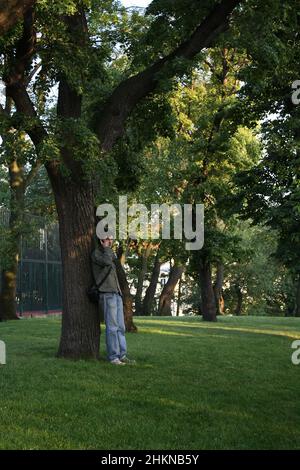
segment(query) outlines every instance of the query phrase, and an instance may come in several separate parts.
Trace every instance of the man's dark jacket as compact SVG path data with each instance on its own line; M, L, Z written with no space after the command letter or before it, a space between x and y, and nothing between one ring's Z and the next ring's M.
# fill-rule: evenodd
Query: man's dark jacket
M91 256L92 260L92 264L93 274L96 285L99 285L103 279L106 275L108 271L111 271L99 288L99 292L106 293L121 293L120 285L119 284L116 270L116 266L114 262L115 257L114 253L110 247L101 247L94 250Z

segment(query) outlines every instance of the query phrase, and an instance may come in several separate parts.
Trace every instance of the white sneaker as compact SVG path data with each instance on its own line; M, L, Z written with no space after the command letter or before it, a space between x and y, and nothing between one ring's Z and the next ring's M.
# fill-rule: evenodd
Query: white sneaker
M115 365L125 365L125 362L121 362L120 359L117 358L109 362L112 364Z
M120 361L125 364L135 365L136 363L136 361L132 359L130 359L126 356L125 356L121 358Z

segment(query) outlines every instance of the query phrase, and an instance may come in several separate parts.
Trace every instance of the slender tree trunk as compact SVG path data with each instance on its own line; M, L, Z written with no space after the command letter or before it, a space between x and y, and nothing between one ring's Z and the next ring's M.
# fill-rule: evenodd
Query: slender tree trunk
M159 277L161 264L162 264L159 259L159 250L156 255L153 269L150 281L150 283L146 291L145 296L143 302L143 307L142 311L144 316L150 315L152 313L154 300L155 295Z
M217 265L216 281L214 285L214 291L217 310L217 315L224 315L224 301L222 293L222 289L224 278L224 265L220 262L218 262Z
M295 315L296 317L300 317L300 276L298 277L297 288L296 294L295 311Z
M6 268L2 270L2 288L0 298L0 318L3 320L17 320L16 301L17 279L19 255L23 217L25 192L23 168L18 164L17 160L12 160L9 165L9 173L11 193L10 204L9 231L10 235L8 256L9 258Z
M119 245L117 252L117 257L119 260L122 266L124 266L126 262L127 257L129 250L130 241L128 238L126 242L126 247L124 251L124 246L121 242Z
M130 288L127 279L125 271L123 267L119 258L115 260L116 265L118 278L121 290L122 290L123 301L124 311L124 319L127 332L137 332L137 328L133 322L133 297L130 291Z
M237 301L237 305L235 311L235 315L240 316L242 312L242 308L243 296L241 289L239 285L236 285Z
M124 318L126 330L128 332L138 332L137 328L133 322L133 298L124 268L124 265L126 261L127 255L129 251L130 240L127 240L125 251L124 246L120 244L117 252L117 256L116 265L118 278L123 298Z
M0 320L15 320L19 319L17 315L16 308L16 289L17 279L18 263L18 259L16 256L14 263L10 265L10 268L2 271L2 289L0 299Z
M151 251L152 248L151 243L148 243L146 247L142 249L142 253L140 259L140 268L139 272L138 277L137 289L135 297L135 314L138 315L142 315L143 313L143 307L142 298L144 281L147 273L148 265L148 261Z
M203 320L208 321L217 321L217 317L216 314L217 312L215 296L212 282L211 269L211 263L205 259L200 261L199 272L201 295L202 302L201 309L203 317Z
M179 280L178 292L177 305L176 316L179 316L180 310L181 299L182 285L182 275Z
M176 286L178 282L181 277L184 270L184 266L173 266L170 271L169 278L161 293L159 301L159 306L158 315L163 316L172 316L171 307L171 302Z
M62 327L58 356L72 359L99 358L100 334L100 328L99 313L97 307L89 301L85 292L92 282L92 273L90 261L95 226L93 189L91 183L77 184L70 179L64 178L58 170L55 175L52 171L49 175L55 195L59 224L61 253L63 270L63 304Z

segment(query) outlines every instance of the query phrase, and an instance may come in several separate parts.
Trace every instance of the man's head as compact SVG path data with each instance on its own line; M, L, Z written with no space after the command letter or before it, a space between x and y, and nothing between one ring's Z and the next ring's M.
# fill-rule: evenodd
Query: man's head
M113 244L113 236L111 235L107 235L107 237L103 239L100 240L101 245L104 247L109 247L111 248Z

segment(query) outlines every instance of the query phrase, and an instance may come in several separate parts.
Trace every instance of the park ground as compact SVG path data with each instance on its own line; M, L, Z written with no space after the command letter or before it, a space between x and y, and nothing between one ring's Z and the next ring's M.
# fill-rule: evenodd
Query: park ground
M60 332L60 318L26 319L15 322L0 323L0 339L5 341L7 349L7 364L0 367L0 449L146 449L179 449L183 450L220 449L300 449L300 365L293 365L291 360L293 340L300 339L300 319L293 318L245 317L225 317L213 324L209 324L196 317L163 318L159 317L140 317L135 320L140 333L127 335L129 353L138 361L136 366L112 366L105 361L105 336L102 330L101 355L103 360L74 362L55 358Z

